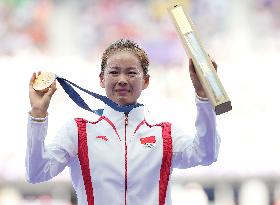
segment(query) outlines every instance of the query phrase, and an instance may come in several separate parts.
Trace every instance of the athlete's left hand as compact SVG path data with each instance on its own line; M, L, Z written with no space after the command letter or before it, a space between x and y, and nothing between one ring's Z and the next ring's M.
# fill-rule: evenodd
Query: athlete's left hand
M206 91L205 93L204 89L201 84L196 73L192 59L189 59L189 71L190 75L195 91L198 96L203 98L207 98ZM217 67L218 67L216 63L216 62L211 59L211 61L216 71L217 71Z

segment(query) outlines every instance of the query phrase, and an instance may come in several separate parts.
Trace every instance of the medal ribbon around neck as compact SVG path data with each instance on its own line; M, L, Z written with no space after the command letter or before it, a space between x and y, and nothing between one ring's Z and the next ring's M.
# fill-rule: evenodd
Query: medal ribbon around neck
M122 106L121 106L114 102L112 100L105 96L95 93L83 88L68 80L51 73L47 73L46 77L41 77L41 79L39 74L38 78L40 82L36 82L36 79L34 84L39 84L40 89L35 87L33 84L33 88L36 90L42 90L48 88L56 78L57 82L58 81L64 90L73 101L80 107L86 110L94 113L100 116L103 114L103 109L99 109L95 110L91 109L77 92L72 86L73 86L86 93L100 100L113 109L119 112L128 113L134 108L141 106L143 106L143 104L137 103L132 105ZM52 80L50 76L50 75L53 75Z

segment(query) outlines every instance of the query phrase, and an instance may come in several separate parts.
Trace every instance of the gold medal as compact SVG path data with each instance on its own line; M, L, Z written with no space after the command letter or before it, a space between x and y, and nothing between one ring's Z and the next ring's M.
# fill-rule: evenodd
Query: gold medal
M53 73L49 72L44 72L46 73L42 73L38 76L37 77L34 82L33 85L34 90L39 91L43 91L51 86L51 84L55 81L56 77L57 76Z

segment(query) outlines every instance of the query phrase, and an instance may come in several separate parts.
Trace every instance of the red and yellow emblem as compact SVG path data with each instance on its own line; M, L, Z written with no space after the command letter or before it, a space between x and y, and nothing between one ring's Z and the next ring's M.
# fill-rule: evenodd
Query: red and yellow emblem
M146 137L141 137L140 140L141 144L145 145L145 147L149 147L149 148L153 147L153 146L156 142L155 136L150 136Z

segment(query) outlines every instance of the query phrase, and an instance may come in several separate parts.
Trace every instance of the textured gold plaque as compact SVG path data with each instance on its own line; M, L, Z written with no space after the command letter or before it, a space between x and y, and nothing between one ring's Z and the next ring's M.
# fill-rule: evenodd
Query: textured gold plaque
M175 3L168 8L169 12L177 29L179 35L184 46L185 50L187 54L192 60L194 64L195 69L199 79L217 115L230 111L232 109L231 102L221 82L218 77L217 73L208 55L205 51L203 47L198 38L197 32L195 31L193 23L191 21L190 17L185 14L182 4L177 4Z

